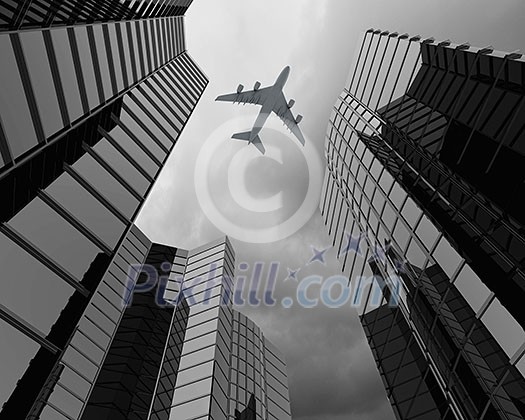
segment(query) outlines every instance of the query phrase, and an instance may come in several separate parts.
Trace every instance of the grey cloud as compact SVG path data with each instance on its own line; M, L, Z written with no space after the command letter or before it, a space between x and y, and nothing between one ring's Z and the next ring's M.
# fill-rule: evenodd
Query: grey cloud
M264 328L268 337L275 343L286 356L293 412L295 419L312 418L332 419L339 415L360 415L373 412L378 406L382 406L385 412L392 414L368 347L366 343L355 311L351 308L330 309L321 307L312 309L294 308L288 310L279 308L272 309L270 314L262 314L252 310L243 310Z

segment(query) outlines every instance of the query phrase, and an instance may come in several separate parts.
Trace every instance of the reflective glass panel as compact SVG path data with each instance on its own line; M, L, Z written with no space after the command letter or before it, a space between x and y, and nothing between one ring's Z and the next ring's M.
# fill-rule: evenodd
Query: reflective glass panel
M377 96L379 95L380 89L376 89L376 81L383 66L381 61L381 57L387 46L388 37L377 35L372 44L372 65L369 74L366 75L363 98L364 101L367 106L373 106L377 101Z
M134 60L136 68L137 74L138 79L142 78L141 68L140 61L140 57L138 48L137 33L137 28L135 24L135 22L127 22L127 24L131 31L131 37L133 48L134 56ZM128 39L130 36L128 31L128 33Z
M90 383L73 371L69 367L65 366L60 376L60 383L65 387L69 389L77 395L82 398L86 398L90 389Z
M135 21L135 27L137 35L137 40L140 40L140 48L138 48L138 53L139 61L143 63L144 69L144 73L142 73L142 65L141 68L142 77L148 74L152 70L150 70L146 54L147 54L145 46L145 39L143 23L142 21Z
M2 270L3 291L0 295L0 302L46 335L57 319L67 303L70 296L74 293L74 289L52 272L3 235L0 235L0 259Z
M143 30L146 36L144 39L145 49L145 53L149 55L149 59L154 69L159 65L155 61L155 46L153 40L154 34L152 34L152 20L143 20Z
M103 35L102 25L93 25L93 29L98 59L99 65L102 81L104 93L104 98L107 99L113 95L109 67Z
M125 22L121 22L116 24L118 26L122 36L122 43L124 59L125 60L128 80L128 84L133 84L133 73L131 63L129 44L127 31L126 29Z
M479 310L490 294L490 290L484 285L468 264L465 264L463 268L458 275L454 285L461 293L475 312Z
M164 121L167 117L167 122L163 125L171 134L173 139L176 139L182 128L182 124L174 115L178 110L178 106L174 105L171 101L157 85L153 81L151 84L155 90L153 91L149 86L145 85L140 88L149 96L161 110L165 117L158 113L157 114L160 121ZM160 97L168 104L168 108L159 98ZM182 117L182 121L186 121L186 118ZM171 127L173 123L176 128Z
M421 249L418 243L412 237L407 253L407 258L410 264L417 266L419 268L423 268L426 260L427 259L425 255Z
M199 313L195 315L191 315L187 325L188 329L196 325L201 324L207 321L218 317L218 307L212 308L208 310ZM214 331L215 327L212 323L209 329L206 329L201 326L196 327L202 330L201 335L211 331ZM184 352L190 351L192 350L186 350L186 345L185 347ZM190 341L186 341L189 345Z
M203 396L201 395L211 394L212 377L211 377L180 387L177 387L175 390L173 401L176 404L184 402L191 400L197 396Z
M83 402L74 396L63 388L60 385L55 386L51 395L49 398L49 402L59 409L73 418L77 418L78 417L83 406Z
M396 212L394 210L389 202L388 201L384 208L383 215L382 213L381 219L386 226L387 230L391 231L394 225L394 222L397 220L398 216Z
M37 103L40 116L46 137L51 135L63 127L62 120L57 97L49 63L41 31L25 31L20 33L22 45L35 96Z
M104 351L94 344L92 340L88 338L82 333L77 331L73 337L71 344L76 348L80 350L88 357L95 362L99 364L101 363L104 356Z
M398 98L404 94L408 88L409 79L417 59L420 48L418 43L410 43L406 40L400 40L398 49L393 58L392 64L389 75L386 81L384 92L384 97L388 103L389 102ZM405 57L408 48L408 52L406 58ZM420 67L419 62L416 67Z
M91 380L94 378L97 372L98 368L94 363L89 360L82 354L71 346L68 347L62 359L65 364L71 367L83 375Z
M170 418L176 419L191 418L198 418L201 416L209 416L210 395L205 396L205 397L195 400L187 402L172 408L170 414Z
M136 163L144 169L151 177L155 176L159 169L156 163L152 161L150 157L144 153L144 152L121 128L117 126L112 130L110 134L113 139L134 159Z
M131 195L115 178L104 169L89 155L86 154L74 164L74 168L109 201L123 213L126 217L131 217L137 208L139 203L136 198Z
M190 105L194 104L197 97L194 86L185 73L185 71L181 70L180 65L175 61L172 65L165 68L166 73L170 82L176 86L176 90L182 98L183 97ZM173 79L177 82L174 84Z
M177 386L181 386L194 381L197 379L208 377L213 374L214 365L214 361L212 360L185 370L178 373L177 378Z
M77 43L84 82L90 110L91 110L99 104L99 100L94 70L88 38L87 31L85 26L76 26L74 29L75 36Z
M393 203L395 208L400 209L407 195L405 191L403 189L397 182L393 187L388 197L392 202Z
M105 139L103 139L94 146L94 148L104 160L136 190L140 194L144 194L149 186L149 181L117 150Z
M413 228L421 214L421 211L410 197L408 197L404 205L401 213L411 227Z
M30 361L41 347L25 336L3 321L0 321L0 362L2 377L0 384L0 406L8 399L16 385L17 381L21 378L29 365Z
M390 91L386 95L384 89L382 93L383 86L390 77L392 69L389 65L394 57L394 53L397 42L397 39L388 37L388 41L384 45L382 49L382 55L384 52L383 65L379 69L378 80L374 90L372 92L372 98L370 102L371 109L379 109L388 103ZM379 96L381 92L383 96Z
M135 101L128 96L124 96L124 103L129 106L129 107L135 116L144 123L157 139L169 150L172 146L172 142L160 129L142 110L135 102ZM152 108L145 99L141 99L142 103L149 111ZM133 92L135 93L137 90L136 88Z
M519 324L502 305L496 297L481 318L483 322L502 347L509 358L513 356L516 351L525 343L525 333L523 329Z
M116 32L115 23L110 23L112 24L108 24L109 38L111 47L111 51L113 60L116 77L117 89L119 92L123 90L124 86L122 69L123 63L121 63L118 45Z
M398 245L401 250L404 250L407 244L407 242L410 236L409 232L405 226L401 221L399 219L394 230L394 232L393 236Z
M378 35L371 33L366 33L363 47L360 60L358 62L358 70L355 75L354 81L354 85L355 96L359 99L363 99L364 91L365 87L365 81L368 74L370 74L371 66L373 62L372 58L375 47L378 41Z
M15 158L31 148L37 144L37 139L32 122L28 104L26 98L9 36L10 35L0 35L0 50L2 61L0 68L0 113L4 130L12 151Z
M40 198L36 198L23 209L10 221L10 225L31 241L35 245L68 270L80 280L100 250L72 226L44 203Z
M81 103L80 94L69 41L66 29L60 27L59 29L51 30L51 34L55 53L60 74L60 78L65 95L68 113L71 121L75 120L83 114L82 104Z
M439 231L437 229L429 219L424 215L420 221L416 230L416 233L423 243L428 250L432 249L439 235Z
M433 254L433 256L439 264L451 280L454 274L458 267L462 259L456 251L452 247L445 237L442 237L437 247Z
M73 215L107 244L111 248L113 248L124 231L125 225L118 219L87 191L80 185L68 174L64 173L45 190L68 211Z
M45 405L43 410L39 417L39 420L70 420L70 417L69 419L54 409L49 405Z

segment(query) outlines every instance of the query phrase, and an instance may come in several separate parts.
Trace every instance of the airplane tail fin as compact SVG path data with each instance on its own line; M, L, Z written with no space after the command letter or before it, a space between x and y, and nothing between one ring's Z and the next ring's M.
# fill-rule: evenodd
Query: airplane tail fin
M232 138L235 139L243 140L248 141L250 140L251 131L247 131L249 132L244 132L233 134ZM260 137L257 135L253 140L251 143L263 154L265 153L265 149L263 145L262 144Z
M249 141L251 133L249 130L248 132L244 132L233 134L232 138L235 139L237 139Z

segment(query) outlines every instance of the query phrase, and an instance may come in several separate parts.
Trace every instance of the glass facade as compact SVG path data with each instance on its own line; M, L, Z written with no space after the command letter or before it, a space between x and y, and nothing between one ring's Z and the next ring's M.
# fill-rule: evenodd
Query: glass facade
M85 408L80 419L110 418L115 419L146 418L154 392L157 379L159 380L159 390L170 383L170 373L176 373L176 365L172 366L180 356L180 341L171 339L179 337L174 334L178 329L170 330L178 325L173 322L174 307L164 308L159 306L156 301L157 289L153 288L147 292L135 294L130 305L125 309L97 377ZM173 261L176 256L186 253L174 248L153 244L144 262L162 274L161 263ZM137 286L148 281L145 272L137 278ZM163 364L165 374L159 379L157 373ZM171 347L166 348L166 337L170 337ZM165 349L169 352L163 362ZM166 396L160 395L161 402ZM181 313L185 312L181 305Z
M396 416L401 419L516 419L525 417L525 384L523 362L525 355L525 320L520 297L525 297L525 272L523 268L525 245L521 192L524 176L521 163L525 142L523 96L525 60L517 53L506 54L484 48L369 29L361 38L355 63L346 85L333 110L327 132L326 149L327 168L320 207L334 246L343 249L348 235L361 236L362 256L352 252L339 253L343 269L353 282L371 278L383 288L382 302L369 293L361 304L359 314Z
M37 27L44 28L63 25L76 25L84 23L128 20L183 15L193 0L88 0L80 2L71 0L21 0L19 1L4 1L0 6L0 30L17 30Z
M286 368L283 357L271 342L265 339L259 328L249 319L240 313L234 310L233 325L232 367L230 377L230 418L235 419L234 415L253 405L253 417L247 418L260 419L291 419L289 396L287 382Z
M0 70L0 190L4 197L0 215L0 257L4 290L0 299L0 355L3 378L0 385L0 419L80 419L97 380L104 360L117 360L109 350L123 318L127 329L134 318L123 310L122 295L134 285L135 278L129 266L143 264L152 245L133 223L208 82L206 77L186 52L182 15L190 1L128 1L80 2L36 1L3 2L0 6L0 50L5 58ZM118 336L117 342L125 342L126 337ZM142 305L142 311L147 312L147 302Z
M0 76L4 82L0 87L0 115L2 123L2 157L5 165L10 163L16 166L23 158L56 141L74 125L81 124L92 114L116 100L121 100L125 93L136 96L144 95L150 98L159 106L167 104L154 98L160 90L160 76L154 74L167 65L176 73L173 60L184 52L183 16L174 16L163 18L102 23L5 33L0 32L0 50L5 59ZM190 83L202 84L203 75L194 66L187 87L200 89ZM191 103L185 110L192 109Z
M174 418L189 419L291 419L286 372L283 358L252 321L232 308L234 254L229 240L224 238L190 251L154 244L149 249L145 262L148 266L138 277L132 302L125 308L109 348L92 385L92 390L79 418L83 420L96 418L169 420ZM155 287L139 291L152 277L145 274L152 268L160 274ZM159 305L159 297L165 303Z

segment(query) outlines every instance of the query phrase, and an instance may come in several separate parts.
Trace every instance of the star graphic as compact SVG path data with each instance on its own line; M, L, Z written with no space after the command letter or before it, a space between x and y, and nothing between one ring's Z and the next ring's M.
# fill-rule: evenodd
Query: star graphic
M376 243L373 248L372 252L372 256L376 259L385 264L387 260L386 257L386 252L384 248L379 244Z
M407 264L406 260L400 260L396 259L394 262L394 266L398 273L406 273L407 271Z
M326 265L324 254L331 248L328 248L321 250L316 249L314 246L311 246L313 254L313 255L309 262L308 261L308 265L318 260L321 264Z
M291 280L297 281L297 274L300 270L300 268L293 270L289 268L287 268L288 272L288 275L285 280L286 281L290 279Z
M352 251L356 253L358 255L363 257L363 253L361 249L361 245L360 244L363 236L364 235L360 234L356 237L355 238L352 234L346 233L345 234L347 239L347 243L340 251L338 255L338 257L339 257L348 253Z

